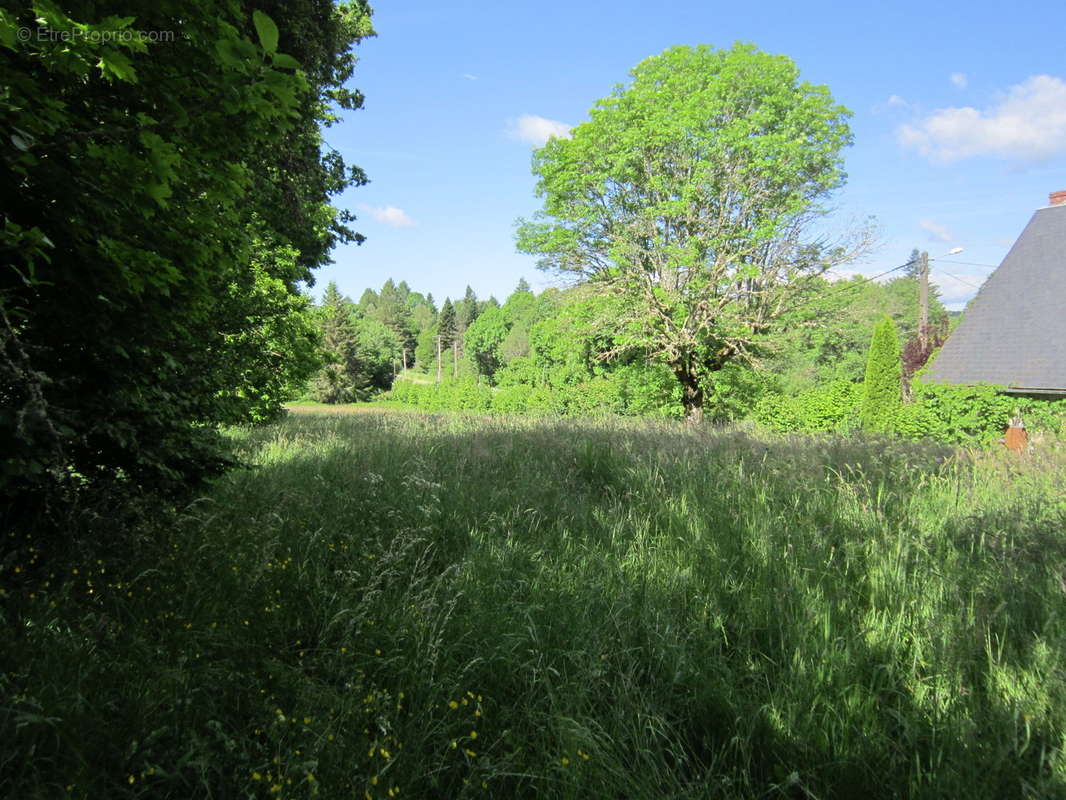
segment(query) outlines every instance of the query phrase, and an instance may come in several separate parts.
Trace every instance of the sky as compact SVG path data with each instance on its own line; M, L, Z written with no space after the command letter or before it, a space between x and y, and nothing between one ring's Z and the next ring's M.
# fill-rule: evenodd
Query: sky
M514 249L514 221L540 209L530 165L533 148L587 119L589 107L623 82L639 61L680 43L728 48L738 40L794 59L804 81L827 86L835 100L850 109L855 144L845 152L848 185L834 195L828 224L844 230L852 221L875 217L880 245L865 261L836 270L839 275L875 275L905 263L914 247L930 252L932 280L948 308L961 309L1008 251L1035 210L1048 204L1048 194L1066 187L1066 4L1053 0L1006 5L1000 2L717 2L613 2L379 0L374 8L375 37L358 46L359 63L350 84L366 94L365 106L325 131L325 141L367 172L371 182L334 199L359 217L353 227L368 238L363 244L337 247L332 264L317 271L315 295L332 280L352 299L392 278L442 301L472 287L480 298L505 298L523 276L538 290L561 283Z

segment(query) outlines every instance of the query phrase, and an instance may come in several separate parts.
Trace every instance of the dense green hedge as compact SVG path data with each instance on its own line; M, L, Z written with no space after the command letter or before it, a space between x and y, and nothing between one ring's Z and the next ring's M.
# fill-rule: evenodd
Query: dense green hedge
M983 444L995 441L1001 436L1015 408L1019 409L1029 431L1060 435L1066 427L1066 400L1042 399L1009 395L992 385L954 386L916 383L912 388L912 400L895 412L889 432L911 439L928 438L954 444ZM770 429L787 432L847 431L859 428L859 414L862 395L861 385L838 381L791 397L778 394L765 395L754 407L753 418Z
M492 388L471 378L445 381L439 385L399 381L380 400L436 411L452 410L491 413L588 416L603 414L658 417L677 416L679 407L667 388L642 384L638 375L623 372L592 377L580 383L561 387L532 387L520 384ZM1066 401L1012 396L989 384L970 387L914 384L911 401L895 411L888 432L909 439L931 439L951 444L978 445L993 442L1001 437L1014 409L1018 407L1030 432L1066 435ZM749 418L774 431L812 433L828 431L844 433L861 429L862 385L840 379L794 396L767 392L753 405Z
M391 391L381 397L382 401L399 403L432 411L451 410L515 414L594 416L605 414L662 417L679 416L682 409L670 392L672 387L649 383L633 370L623 369L611 374L592 376L579 383L559 387L516 384L492 388L469 377L424 384L396 380Z
M775 393L764 395L756 404L752 415L756 421L774 430L785 432L845 431L856 428L859 422L859 408L862 397L862 386L842 379L792 396Z

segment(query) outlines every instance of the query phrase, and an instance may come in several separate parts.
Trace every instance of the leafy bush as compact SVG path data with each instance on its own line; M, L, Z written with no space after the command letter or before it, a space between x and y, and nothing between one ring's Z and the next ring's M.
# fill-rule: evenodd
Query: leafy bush
M912 388L913 401L899 410L894 423L894 431L908 438L931 438L954 444L983 444L997 440L1008 424L1014 409L1018 408L1029 430L1061 434L1066 416L1066 400L1045 399L1010 395L993 385L960 386L916 383Z
M520 384L516 384L498 388L492 396L492 411L507 414L520 414L529 411L530 387Z
M604 414L622 414L626 413L625 386L623 382L608 375L598 375L566 389L565 396L568 413L581 416L596 416Z
M808 390L794 397L774 393L766 395L757 402L752 416L756 421L773 430L784 432L803 432L842 431L857 427L861 386L845 380L836 380L824 386Z
M1066 424L1066 400L1060 400L1013 396L992 385L961 386L915 383L912 387L912 402L897 407L886 430L909 439L931 439L950 444L979 445L996 441L1002 434L1014 410L1019 408L1028 430L1060 435ZM791 397L775 393L766 395L755 404L752 418L769 429L781 432L845 431L858 427L861 386L842 380Z

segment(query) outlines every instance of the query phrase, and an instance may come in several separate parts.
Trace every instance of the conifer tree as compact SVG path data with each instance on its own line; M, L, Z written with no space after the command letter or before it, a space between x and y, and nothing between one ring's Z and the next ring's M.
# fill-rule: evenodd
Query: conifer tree
M438 333L441 337L441 343L443 348L450 347L456 335L457 327L456 311L450 299L446 298L440 312L438 323Z
M315 398L320 402L332 404L352 402L363 398L369 383L359 356L357 334L352 325L352 303L340 293L335 283L331 282L327 287L322 300L320 323L322 334L322 344L327 360L325 365L314 378L313 385Z
M457 303L456 315L457 317L457 332L461 337L469 326L474 322L481 312L481 306L478 301L477 296L473 289L468 285L463 299Z
M878 323L874 330L868 354L860 413L860 419L864 429L871 432L890 432L895 416L902 402L901 363L900 347L895 324L886 314Z
M917 248L913 248L909 257L905 271L906 276L913 279L918 279L921 271L921 252Z

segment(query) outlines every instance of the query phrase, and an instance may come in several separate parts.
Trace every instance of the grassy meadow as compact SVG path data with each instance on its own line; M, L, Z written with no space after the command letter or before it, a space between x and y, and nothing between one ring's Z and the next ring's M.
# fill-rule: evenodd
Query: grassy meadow
M129 535L94 522L95 545L58 557L23 531L18 558L2 565L4 622L0 666L0 796L16 798L469 798L1054 798L1066 795L1066 454L1049 445L1026 459L883 439L766 437L748 432L617 420L569 421L388 413L318 414L303 411L274 426L232 432L234 447L250 467L230 473L199 501Z

